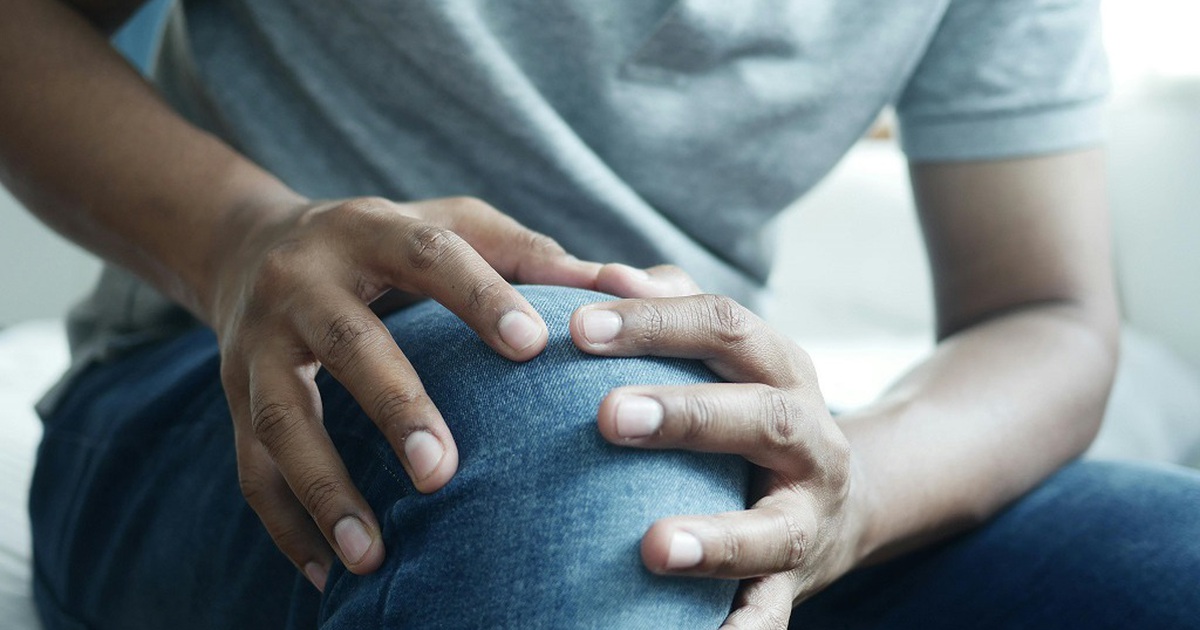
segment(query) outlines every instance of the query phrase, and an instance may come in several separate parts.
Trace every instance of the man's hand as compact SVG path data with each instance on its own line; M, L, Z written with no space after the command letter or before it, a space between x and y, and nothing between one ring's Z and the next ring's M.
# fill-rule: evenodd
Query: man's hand
M353 484L324 427L314 375L322 366L346 387L387 438L418 490L431 493L446 484L457 470L458 456L451 433L390 333L368 305L391 289L435 299L461 318L494 350L515 362L531 359L545 347L548 330L538 314L509 281L593 288L602 266L571 258L552 239L529 230L484 203L473 199L446 199L399 205L382 199L364 198L298 207L268 222L230 236L236 240L218 266L210 316L221 346L222 380L234 419L240 483L244 494L281 550L321 589L335 551L353 573L370 573L382 563L384 551L376 518ZM626 272L618 270L605 275L619 277Z
M571 332L575 343L586 352L607 356L666 356L701 360L729 383L663 387L622 387L608 394L598 412L599 431L611 443L638 448L672 448L739 454L760 468L753 507L746 511L706 516L678 516L657 521L643 538L641 549L644 565L658 574L746 579L725 626L731 628L786 628L793 606L839 577L857 563L857 536L864 525L855 488L849 444L825 406L810 359L800 348L732 299L710 295L627 300L583 306L572 317Z

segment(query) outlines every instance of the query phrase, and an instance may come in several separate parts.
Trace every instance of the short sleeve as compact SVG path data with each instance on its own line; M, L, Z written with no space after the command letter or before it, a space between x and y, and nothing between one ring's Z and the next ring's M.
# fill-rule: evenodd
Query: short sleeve
M1108 89L1108 69L1100 29L1099 0L952 0L924 55L896 103L903 149L912 161L943 161L997 159L1058 152L1099 144L1104 137L1103 105Z

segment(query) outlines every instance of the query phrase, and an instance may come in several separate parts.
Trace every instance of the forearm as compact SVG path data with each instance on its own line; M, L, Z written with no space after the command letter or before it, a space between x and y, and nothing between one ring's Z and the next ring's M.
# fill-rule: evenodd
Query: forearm
M978 524L1086 449L1099 426L1115 369L1117 333L1106 317L1087 317L1081 306L1049 304L1012 311L964 330L942 342L932 357L902 379L875 405L839 419L852 445L859 486L852 490L862 498L865 516L860 555L868 562L877 561Z
M176 115L141 77L110 48L98 28L61 3L45 0L16 0L6 6L6 18L0 22L0 85L6 86L0 101L0 178L26 206L56 230L104 258L130 269L203 318L211 291L211 265L220 253L216 236L238 225L239 219L269 205L301 200L294 192L213 137L197 129Z

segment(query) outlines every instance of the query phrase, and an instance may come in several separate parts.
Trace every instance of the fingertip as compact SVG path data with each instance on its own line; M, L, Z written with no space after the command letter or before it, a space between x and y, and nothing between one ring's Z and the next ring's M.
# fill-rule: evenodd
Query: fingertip
M452 442L446 448L443 457L432 474L420 479L413 479L414 487L423 494L432 494L442 489L452 480L457 471L459 457L455 447Z
M638 389L621 389L612 390L602 401L597 412L598 430L608 442L619 445L634 446L638 445L647 446L646 439L655 436L663 426L665 413L662 403Z
M641 553L645 566L654 573L664 575L691 572L700 568L704 560L704 552L703 543L697 535L678 525L664 521L654 523L643 538L641 546Z
M306 564L303 569L303 572L306 577L319 592L324 592L328 576L328 567L320 563L314 561Z
M591 309L593 305L585 305L578 308L574 311L569 319L568 326L568 330L573 343L578 348L586 352L591 352L593 349L593 345L587 338L584 329L583 317L587 310Z
M333 528L333 536L338 548L339 555L347 569L356 574L363 575L373 572L381 565L384 557L384 545L377 527L370 527L361 519L351 514L339 520Z
M661 520L651 525L641 540L640 553L644 564L648 570L658 575L668 574L667 565L667 557L670 544L670 538L673 528Z
M374 544L369 552L358 564L346 564L347 570L357 575L367 575L376 571L382 566L385 556L384 546L381 539Z
M579 307L572 315L569 326L572 339L576 346L585 351L593 352L613 342L620 335L624 322L620 313L610 307L613 303L597 303Z
M548 329L540 317L534 317L518 308L504 314L497 322L497 331L501 341L507 346L506 356L515 360L522 361L531 359L542 351L547 343L548 335Z
M433 493L445 486L457 471L458 457L456 446L444 426L442 431L420 429L412 432L404 438L403 451L412 483L417 490L425 494Z

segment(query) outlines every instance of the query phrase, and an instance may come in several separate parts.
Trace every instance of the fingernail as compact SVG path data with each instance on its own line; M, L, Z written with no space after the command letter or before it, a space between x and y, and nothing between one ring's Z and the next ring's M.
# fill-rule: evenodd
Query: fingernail
M616 337L622 327L622 320L619 314L606 310L594 310L590 309L584 311L581 316L581 327L583 335L587 341L593 344L602 344L610 342Z
M686 532L678 531L672 535L670 543L666 565L666 569L681 569L693 567L699 564L703 558L703 548L698 538Z
M663 418L663 408L656 400L641 396L628 396L621 399L618 403L615 411L616 429L618 436L625 438L637 438L650 436L660 428Z
M364 558L372 543L372 539L361 522L353 516L347 516L337 522L334 528L334 536L345 560L351 564L358 564Z
M327 570L323 566L316 562L310 562L304 566L304 572L306 576L320 592L324 592L328 574Z
M435 470L445 454L445 450L440 441L431 433L422 430L413 432L405 439L404 450L414 476L415 480L422 480L430 476Z
M516 350L522 350L536 343L541 335L540 328L531 317L520 311L510 311L499 319L498 327L499 333L503 341L512 348Z

